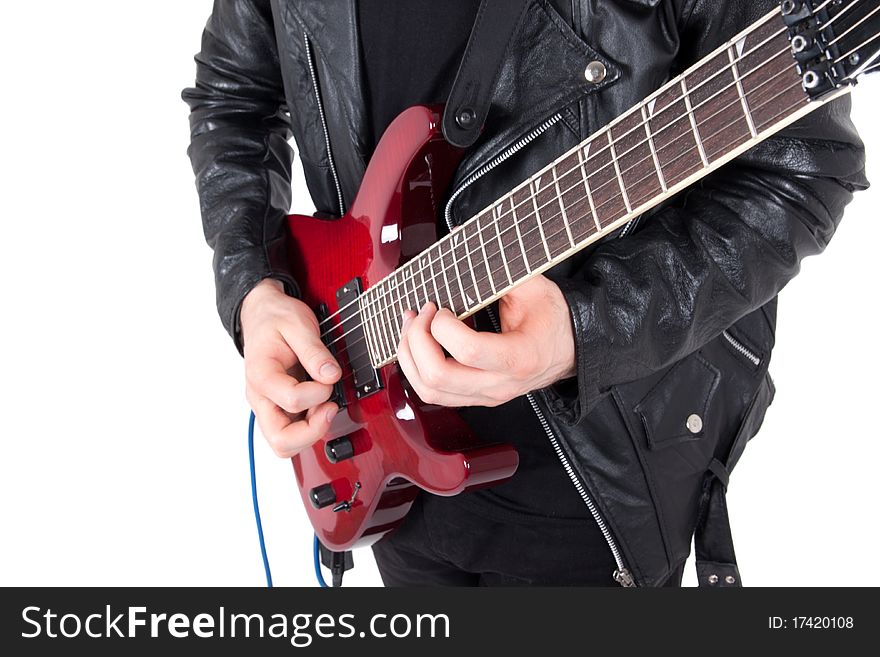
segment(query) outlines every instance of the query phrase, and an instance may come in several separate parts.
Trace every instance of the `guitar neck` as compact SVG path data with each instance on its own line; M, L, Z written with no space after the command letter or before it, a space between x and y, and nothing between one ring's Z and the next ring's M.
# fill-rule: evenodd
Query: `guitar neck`
M820 100L812 100L804 88L785 23L777 8L568 152L559 157L367 291L358 299L373 363L378 367L396 360L403 310L418 309L428 301L449 309L462 319L491 304L510 290L616 230L827 101L850 90L848 86Z

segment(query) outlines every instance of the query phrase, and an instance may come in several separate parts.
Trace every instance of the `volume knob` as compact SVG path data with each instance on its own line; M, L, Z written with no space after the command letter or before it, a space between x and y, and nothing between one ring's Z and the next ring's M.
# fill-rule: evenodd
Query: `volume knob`
M351 440L345 436L329 441L325 444L325 453L328 460L334 464L347 459L352 458L355 454L354 446Z
M330 482L313 488L309 491L309 498L312 504L316 509L320 509L326 507L335 503L337 498L335 489Z

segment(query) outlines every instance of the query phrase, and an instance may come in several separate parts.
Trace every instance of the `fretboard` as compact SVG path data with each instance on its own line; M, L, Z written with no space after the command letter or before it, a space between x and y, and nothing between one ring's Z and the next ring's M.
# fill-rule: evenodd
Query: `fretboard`
M364 293L359 302L372 361L377 367L395 361L401 329L401 316L406 309L419 310L428 300L464 318L491 303L519 284L555 265L686 187L823 103L810 100L803 87L778 8L571 150L561 156Z

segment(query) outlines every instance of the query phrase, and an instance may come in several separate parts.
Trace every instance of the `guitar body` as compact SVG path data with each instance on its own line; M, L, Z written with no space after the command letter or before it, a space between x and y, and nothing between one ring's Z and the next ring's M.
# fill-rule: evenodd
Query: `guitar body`
M376 384L366 394L363 385L356 387L348 352L364 342L341 328L337 311L357 305L336 298L354 280L366 290L434 242L441 201L462 153L444 140L440 128L440 109L417 106L404 111L385 132L368 167L356 199L343 217L333 220L297 215L289 217L291 267L305 302L320 316L331 316L321 332L336 327L323 338L335 352L344 372L336 397L344 400L328 435L292 459L298 486L315 532L325 546L337 552L373 542L401 523L420 488L438 495L452 495L507 479L516 471L519 456L511 446L480 444L454 409L422 404L394 363L376 371ZM345 442L341 460L326 447Z

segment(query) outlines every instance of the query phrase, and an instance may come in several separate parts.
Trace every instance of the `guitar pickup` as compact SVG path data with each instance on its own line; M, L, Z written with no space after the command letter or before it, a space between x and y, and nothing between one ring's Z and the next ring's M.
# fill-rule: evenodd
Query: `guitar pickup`
M341 343L345 344L345 351L353 374L355 391L358 399L371 395L383 387L378 371L373 365L370 355L363 323L360 306L357 302L358 297L363 293L363 287L360 278L355 278L337 290L336 296L342 334Z

